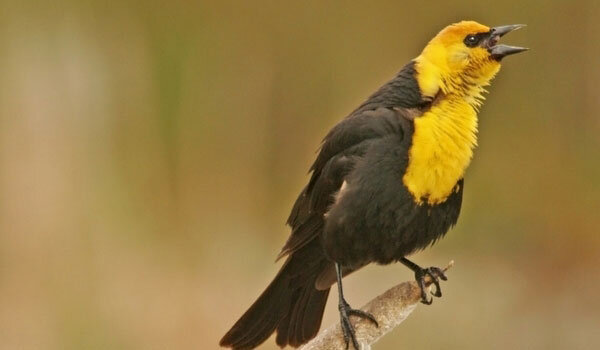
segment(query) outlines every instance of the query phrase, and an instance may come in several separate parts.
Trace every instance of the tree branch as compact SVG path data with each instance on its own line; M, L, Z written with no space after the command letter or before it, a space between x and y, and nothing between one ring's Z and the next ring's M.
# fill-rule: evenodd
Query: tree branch
M370 313L375 317L379 324L379 328L377 328L369 321L361 318L353 317L352 322L356 331L356 337L363 350L371 349L371 345L393 329L405 320L417 306L421 299L420 289L415 281L401 283L393 287L369 302L360 309ZM339 322L322 331L312 340L298 350L343 350L346 348ZM454 262L452 260L443 270L444 272L453 266ZM428 275L425 282L428 287L431 285L431 279Z

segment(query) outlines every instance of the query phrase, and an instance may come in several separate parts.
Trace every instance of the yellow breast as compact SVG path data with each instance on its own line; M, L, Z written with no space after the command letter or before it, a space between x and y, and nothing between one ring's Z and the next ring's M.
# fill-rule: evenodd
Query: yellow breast
M414 197L415 201L420 204L426 202L433 205L444 202L451 193L457 183L462 177L472 158L473 150L477 143L477 115L474 107L462 98L445 98L434 106L422 116L414 120L414 132L411 146L409 150L409 163L402 181Z

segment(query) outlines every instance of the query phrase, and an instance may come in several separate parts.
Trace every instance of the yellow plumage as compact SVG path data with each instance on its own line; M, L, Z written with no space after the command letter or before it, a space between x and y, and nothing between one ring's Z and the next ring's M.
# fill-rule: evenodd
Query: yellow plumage
M431 108L421 116L414 120L415 129L409 154L409 165L402 180L419 204L426 202L433 205L444 202L462 177L472 158L474 149L477 144L477 110L483 99L484 88L499 70L501 64L491 59L484 49L469 49L462 45L448 45L449 42L460 42L454 36L463 35L465 23L463 21L461 32L455 32L453 26L448 27L431 41L416 60L417 79L423 95L435 98ZM474 22L466 23L473 26L473 32L487 31L490 29Z
M413 136L413 144L409 152L409 165L403 180L405 184L418 202L425 198L429 204L437 204L443 202L451 192L458 180L462 178L465 170L469 164L473 154L473 150L477 142L477 116L473 107L466 102L455 99L456 100L444 100L420 118L415 119L415 132Z

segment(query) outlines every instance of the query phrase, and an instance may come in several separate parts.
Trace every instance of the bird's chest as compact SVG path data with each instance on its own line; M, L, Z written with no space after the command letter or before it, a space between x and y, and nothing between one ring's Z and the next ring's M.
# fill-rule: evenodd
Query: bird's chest
M426 203L432 205L443 203L453 191L457 183L462 177L471 160L477 141L477 116L473 107L464 101L444 101L431 108L422 116L414 119L414 132L408 154L408 166L402 181L418 204Z

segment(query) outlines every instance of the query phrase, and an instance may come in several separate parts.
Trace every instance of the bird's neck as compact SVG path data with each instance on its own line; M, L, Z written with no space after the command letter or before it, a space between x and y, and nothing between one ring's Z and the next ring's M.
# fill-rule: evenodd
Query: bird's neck
M455 78L442 74L438 69L420 70L417 79L424 95L437 96L429 109L421 116L414 119L414 132L411 145L407 170L403 178L403 182L418 204L426 203L430 205L440 204L445 201L452 192L457 190L457 182L462 178L473 156L473 151L477 144L477 109L483 100L482 94L485 90L482 86L464 78Z
M477 109L484 100L485 87L491 83L490 82L500 69L500 65L494 61L484 61L470 64L458 70L449 66L444 59L439 59L433 60L424 54L415 59L416 79L422 94L425 96L433 97L440 93L447 95L455 95L466 100L470 104Z

